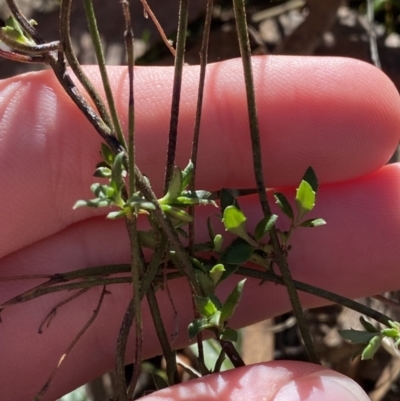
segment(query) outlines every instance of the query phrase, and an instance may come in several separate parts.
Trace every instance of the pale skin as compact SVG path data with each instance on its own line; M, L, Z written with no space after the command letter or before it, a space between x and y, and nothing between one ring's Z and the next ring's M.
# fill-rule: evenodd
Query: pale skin
M284 192L293 199L293 189L308 166L313 166L322 184L313 216L322 217L329 223L323 227L303 230L294 235L289 263L295 278L353 298L398 289L400 282L399 256L400 230L400 171L398 165L383 167L397 146L400 135L400 101L396 89L386 76L372 66L349 59L270 57L253 59L266 185L270 187L285 186ZM104 220L107 210L71 209L76 200L89 198L94 166L99 160L99 137L59 86L50 71L11 78L0 83L0 277L40 273L49 274L109 263L126 263L129 259L129 248L124 223ZM2 400L23 401L31 399L40 388L72 339L91 315L99 297L100 289L93 289L78 300L64 306L43 334L37 334L38 325L55 304L65 298L66 294L50 295L4 310L0 327L0 392ZM244 90L240 61L235 60L210 66L207 80L199 159L197 189L216 190L222 187L254 187ZM149 396L148 400L206 400L367 400L361 389L349 379L319 366L286 361L248 367L195 381ZM131 285L112 286L96 321L64 362L45 399L52 400L113 368L117 333L131 293ZM136 73L136 121L138 166L151 180L158 196L162 187L169 114L172 68L137 68ZM285 290L272 284L259 285L257 281L247 280L241 304L230 324L244 326L291 309ZM185 69L177 164L184 168L189 157L198 75L197 66ZM178 336L173 346L180 347L188 343L186 328L192 316L188 289L181 280L170 284L179 319ZM126 123L126 68L111 68L110 73L122 118ZM144 358L160 353L148 309L144 305ZM41 281L0 282L0 303ZM249 229L261 217L256 195L242 199L241 204L249 218ZM161 292L159 297L168 334L173 332L176 324L167 297ZM303 307L322 305L324 301L302 294ZM219 294L223 300L235 283L231 280L222 286ZM197 240L206 239L206 226L202 223L197 226ZM201 208L199 217L214 213L213 209ZM133 338L128 347L128 359L133 357ZM93 68L90 73L97 86L100 81ZM282 228L288 222L280 216Z

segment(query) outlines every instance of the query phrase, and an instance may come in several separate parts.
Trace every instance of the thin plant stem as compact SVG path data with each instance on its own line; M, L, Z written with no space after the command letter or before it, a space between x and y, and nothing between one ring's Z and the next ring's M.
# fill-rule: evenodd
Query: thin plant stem
M137 220L135 215L132 215L132 217L128 217L127 224L131 245L131 270L133 294L133 314L135 322L136 335L135 362L135 371L131 385L135 388L139 376L142 357L143 333L143 327L142 314L140 290L140 277L142 272L144 271L143 264L139 256L139 245L137 233Z
M212 373L216 373L220 372L221 368L226 356L225 352L222 348L221 350L218 357L213 370Z
M261 145L256 104L255 98L254 83L251 62L251 51L249 41L245 9L244 0L233 0L236 24L243 67L246 90L250 129L253 158L253 165L258 193L263 213L265 218L269 218L272 214L268 202L263 175ZM313 342L301 304L285 257L282 251L277 233L274 227L269 234L272 242L277 264L281 272L292 306L310 361L314 363L320 363Z
M132 283L132 279L129 275L129 277L123 277L105 278L89 280L85 280L80 282L75 282L58 285L50 287L39 288L32 292L27 295L19 295L11 299L0 305L0 313L5 307L30 301L44 295L67 290L67 291L84 288L91 288L97 286L111 285L112 284Z
M135 172L137 180L137 184L139 189L143 194L146 199L154 204L155 208L154 212L153 212L159 226L164 235L166 235L172 248L176 253L176 259L178 263L177 269L183 269L185 275L188 279L196 294L202 294L202 289L199 283L192 267L190 258L180 240L176 231L173 227L171 221L166 217L164 212L161 208L154 193L147 183L143 176L135 165Z
M169 342L167 334L164 327L160 311L155 293L153 287L150 287L147 293L147 299L159 341L161 345L166 362L166 371L169 385L178 384L180 381L176 366L176 353L172 349Z
M45 61L45 57L43 55L39 56L33 56L25 55L11 51L6 51L2 49L0 49L0 57L8 59L14 61L24 63L28 63L43 64L47 61Z
M127 392L125 378L125 353L127 341L129 334L134 318L134 299L132 298L129 303L124 316L120 329L117 340L116 355L116 364L115 368L116 378L116 386L118 398L119 401L128 401ZM137 361L135 361L135 370L137 367Z
M235 368L246 366L243 360L231 341L221 340L220 338L219 342L226 355L228 356L232 363Z
M112 128L111 119L104 103L100 96L84 72L79 62L73 49L70 33L71 7L72 0L62 0L60 8L60 38L65 56L72 70L94 103L102 119L108 127Z
M155 15L150 7L147 2L147 0L140 0L143 6L145 12L150 18L156 27L164 43L175 58L176 54L175 50L168 39L164 31Z
M128 150L129 164L128 168L129 174L129 195L132 196L136 191L136 183L134 171L135 161L135 147L134 128L135 124L134 101L134 50L133 33L131 25L131 18L129 8L129 3L127 0L123 0L121 3L123 8L123 12L126 26L124 34L126 51L128 62L129 93L128 108Z
M367 306L350 299L315 286L295 280L293 280L293 283L298 290L327 300L331 303L338 304L358 312L371 318L389 327L390 318L379 312ZM269 271L262 271L245 267L239 267L235 274L246 277L260 279L262 282L267 281L281 285L285 285L283 278Z
M54 306L48 314L43 320L38 329L38 334L42 334L43 330L43 326L46 324L47 329L48 328L51 322L56 315L58 309L59 309L64 305L68 303L82 295L90 290L92 288L84 288L75 293L66 299L60 302L55 306Z
M57 78L64 89L92 125L113 151L116 154L124 150L123 146L115 136L113 130L101 119L87 102L85 98L81 95L78 89L66 70L66 67L62 53L57 54L59 55L57 61L52 54L46 54L46 61L52 68Z
M0 29L0 41L4 43L10 47L14 50L25 53L29 55L41 55L47 53L51 51L56 51L60 49L60 41L55 41L51 42L42 44L29 45L18 42L6 35L2 29Z
M137 212L135 208L127 219L127 225L131 242L131 267L133 294L133 304L136 333L135 367L129 390L133 393L139 378L142 357L143 339L143 327L140 290L141 286L141 276L144 271L145 262L140 260L140 245L138 240L137 217ZM134 47L132 26L128 0L121 1L125 22L125 30L124 35L128 64L129 89L128 112L128 152L129 194L131 197L136 191L135 162L135 132L134 128L135 124L134 95ZM129 391L127 399L131 398Z
M204 26L203 30L202 43L200 51L200 72L195 121L191 153L191 159L194 167L192 179L190 185L192 192L195 188L195 182L197 167L198 146L199 142L200 130L202 111L204 91L206 72L208 57L208 49L213 7L213 0L207 0L207 6ZM192 254L193 252L195 231L194 226L194 221L189 223L189 247ZM191 215L194 216L195 208L191 207L189 210Z
M150 262L148 265L146 270L143 275L141 283L141 293L143 297L146 294L152 284L155 277L160 267L164 254L165 254L168 241L165 235L163 235L158 246L154 253Z
M177 37L176 52L174 67L174 76L172 94L171 112L169 132L168 143L166 166L164 189L164 193L167 192L169 183L172 176L175 164L179 116L179 112L181 93L183 70L187 28L188 18L188 8L189 0L180 0L179 16Z
M109 108L114 129L118 139L123 148L126 149L127 147L118 116L113 95L112 92L105 63L105 60L100 37L94 12L92 0L84 0L84 5L88 23L89 29L92 39L98 63L99 69Z
M61 357L56 367L55 367L44 385L34 398L34 401L40 401L47 391L48 390L55 375L66 358L70 353L76 344L79 340L89 328L96 318L100 310L104 297L107 292L106 290L106 286L104 286L102 291L97 305L90 318L84 326L75 337Z

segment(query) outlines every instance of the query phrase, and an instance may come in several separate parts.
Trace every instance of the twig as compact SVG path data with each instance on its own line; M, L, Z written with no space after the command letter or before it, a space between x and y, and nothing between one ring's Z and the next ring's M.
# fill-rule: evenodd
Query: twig
M117 340L115 376L116 376L116 387L118 394L118 401L127 401L127 395L125 377L125 353L127 341L134 317L134 299L132 298L129 303L124 316L120 329ZM135 361L135 370L141 362Z
M82 295L91 289L92 288L84 288L72 295L66 299L60 302L55 306L54 306L48 314L44 319L40 325L38 329L38 333L42 335L42 329L45 323L47 322L46 328L47 327L48 328L51 322L55 316L59 308Z
M245 366L245 364L243 360L238 352L234 346L232 342L224 340L219 340L219 342L226 355L228 356L232 363L235 368Z
M35 45L29 45L18 42L11 38L0 28L0 41L4 43L11 48L15 50L35 56L44 54L52 51L56 51L60 49L60 41L55 41L47 43Z
M164 43L170 51L175 58L176 54L175 50L173 47L167 37L164 31L152 10L149 5L148 6L147 0L140 0L143 6L145 13L149 16L156 27Z
M52 372L44 385L34 398L34 401L39 401L45 394L49 388L54 377L56 373L68 355L69 355L73 348L79 340L88 329L93 322L97 316L100 310L104 297L107 292L106 290L106 286L104 286L102 291L97 305L91 317L69 345L64 353L61 357L57 365Z
M298 290L327 300L332 303L338 304L358 312L371 318L389 327L390 318L379 312L353 300L312 285L295 280L293 280L293 283ZM285 285L283 278L269 271L262 271L245 267L239 267L235 273L241 276L252 278L257 278L263 281L269 281L281 285Z
M168 337L165 330L162 319L158 304L153 287L150 287L147 293L147 298L153 320L158 338L161 345L166 362L166 371L169 385L176 384L180 382L179 376L176 367L176 353L172 349L168 340Z
M246 89L247 101L253 157L253 165L259 198L264 217L268 218L272 215L266 193L263 174L262 161L261 146L255 96L253 76L251 62L251 52L248 35L244 0L233 0L234 9L240 49L242 59ZM270 233L270 237L272 242L276 260L289 295L293 310L298 322L300 331L310 360L315 363L319 363L319 359L316 353L308 326L300 302L286 259L282 251L277 233L274 226Z
M97 26L92 0L84 0L84 5L90 33L95 51L100 73L108 104L114 129L116 133L119 142L125 150L127 147L118 116L108 76L99 32Z
M2 57L13 61L25 63L31 63L44 64L45 60L44 56L31 56L25 55L10 51L5 51L7 50L0 49L0 57Z
M94 103L102 119L108 127L112 127L111 119L103 101L83 70L77 59L76 55L73 49L70 32L70 24L71 6L72 0L62 0L60 10L60 35L62 47L66 58L72 70Z
M171 115L170 120L166 166L164 189L164 193L167 192L169 183L175 166L175 160L177 140L178 129L179 111L181 92L185 48L188 17L188 6L189 0L180 0L179 16L177 37L176 52L174 67L174 77L172 93Z
M208 49L213 7L213 0L208 0L202 39L202 43L199 55L200 55L200 69L199 84L197 100L195 123L192 144L191 155L191 159L194 167L192 179L190 185L192 192L195 188L195 183L197 167L198 146L199 142L200 130L202 111L204 91L206 72L208 57ZM189 250L193 253L195 231L194 226L194 219L189 225ZM192 216L194 216L195 208L191 207L189 211Z

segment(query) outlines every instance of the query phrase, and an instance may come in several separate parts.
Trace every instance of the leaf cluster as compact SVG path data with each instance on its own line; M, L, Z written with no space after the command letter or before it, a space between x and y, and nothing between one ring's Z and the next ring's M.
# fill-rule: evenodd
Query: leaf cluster
M388 321L388 327L381 329L381 330L375 327L362 316L361 315L360 321L365 330L356 330L352 329L348 330L340 330L339 332L342 337L354 344L361 345L358 351L354 355L354 357L361 356L362 361L372 359L380 347L385 337L393 341L395 347L398 348L400 344L400 322Z

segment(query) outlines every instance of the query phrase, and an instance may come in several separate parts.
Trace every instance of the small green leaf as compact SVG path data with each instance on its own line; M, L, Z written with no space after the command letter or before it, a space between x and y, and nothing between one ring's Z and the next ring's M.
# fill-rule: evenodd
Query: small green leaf
M194 271L200 285L203 291L206 295L209 295L213 293L215 289L215 286L213 281L208 272L205 272L197 268Z
M311 187L314 192L317 193L319 184L318 185L318 180L316 175L312 167L310 165L306 171L302 179L302 180L307 182Z
M274 214L273 214L268 218L263 218L257 225L255 229L255 238L258 242L259 241L270 231L275 224L278 218L278 216Z
M238 270L239 266L238 264L224 264L225 270L219 282L220 283L228 278L232 275Z
M325 220L321 218L316 218L318 219L312 219L306 220L300 223L299 227L314 227L321 226L326 224L326 222Z
M296 203L298 214L297 221L303 218L306 213L310 212L314 208L315 204L315 200L316 194L309 183L303 180L300 184L296 191Z
M198 310L203 316L208 318L215 314L217 311L217 309L213 302L212 302L210 298L206 297L195 296L195 300L196 306Z
M181 192L181 196L193 199L201 199L205 200L209 198L210 197L212 193L208 191L202 190L197 190L193 191L187 190L185 190Z
M162 204L160 205L163 210L168 216L179 220L183 222L188 223L192 221L194 219L188 213L181 209L174 207L171 206L167 204Z
M284 214L290 218L290 220L294 220L294 215L293 210L289 202L283 193L275 192L274 197L276 201L276 203L280 208Z
M113 163L110 184L115 190L119 195L123 185L123 180L122 176L123 170L123 162L124 152L120 152L115 158Z
M234 206L238 209L240 209L238 202L229 189L223 188L222 187L220 194L220 199L221 211L224 212L227 207L230 206Z
M386 328L381 330L381 334L387 337L394 338L400 337L399 336L400 334L398 330L393 328Z
M194 169L194 166L191 160L190 159L188 164L182 172L182 177L181 192L184 191L189 184L192 178Z
M133 209L134 208L148 210L155 210L155 205L151 202L148 201L142 197L137 195L133 195L126 201L126 205Z
M101 146L101 155L105 163L110 167L112 166L115 158L115 156L114 154L108 146L104 143L102 143Z
M214 284L214 286L216 286L225 271L225 268L223 264L217 264L213 266L209 273L210 276Z
M121 218L126 217L126 212L123 210L118 210L120 211L115 211L108 213L109 214L105 217L108 219L117 219Z
M93 175L96 177L104 178L108 178L111 177L111 169L107 167L98 167Z
M235 230L240 229L243 227L247 219L242 211L234 206L229 206L225 208L223 216L223 222L226 230L234 232Z
M104 207L110 206L111 202L110 200L103 198L94 198L96 199L88 200L81 200L77 201L73 207L74 210L78 208L85 207L99 208Z
M222 249L223 245L223 238L221 234L218 234L214 237L213 242L214 247L213 251L217 253L220 253Z
M91 190L97 197L102 198L110 199L111 200L115 194L115 189L112 187L108 185L98 184L100 183L95 183L91 185Z
M255 247L258 245L256 241L250 237L246 231L245 227L245 223L247 219L242 211L234 206L229 206L225 208L222 221L224 225L226 230L240 237L246 241L250 244Z
M254 251L254 247L246 242L246 241L240 238L236 238L224 251L220 257L219 262L225 265L225 264L236 265L244 263L248 261L252 256Z
M381 344L383 338L384 337L380 335L376 335L370 340L368 344L364 349L361 355L361 359L363 360L367 360L372 359L379 348Z
M228 327L225 327L220 336L220 339L223 340L233 342L237 342L238 338L238 331Z
M225 322L232 316L241 298L244 284L246 280L247 279L243 279L236 285L234 289L229 295L222 308L221 313L220 321L224 323Z
M221 312L218 310L208 319L211 326L219 329L221 325L222 321L221 320Z
M182 171L177 167L175 167L172 177L169 183L168 190L164 197L160 199L159 198L159 203L162 204L170 204L174 202L177 197L181 194L182 182Z
M214 200L210 200L206 198L194 197L178 196L177 198L172 201L174 202L170 202L171 205L176 206L182 206L201 205L212 205L216 207L217 207L217 205Z
M210 323L209 322L207 318L198 318L200 319L196 319L189 324L188 329L189 336L191 339L195 337L202 331L209 328L215 327L216 326Z
M372 333L364 331L349 329L351 330L339 330L339 334L345 339L350 341L355 344L368 344L371 340L373 338L376 336L376 333Z
M88 206L87 201L83 200L80 200L76 201L76 202L73 207L73 210L78 209L76 208L86 207Z
M11 39L21 44L29 46L35 46L36 44L29 36L28 34L25 34L17 20L12 16L10 16L5 22L6 26L1 28L4 33Z
M373 333L377 333L380 331L368 321L362 316L360 316L359 320L362 325L368 332Z
M390 326L390 327L400 330L400 323L398 322L389 320L388 322Z

